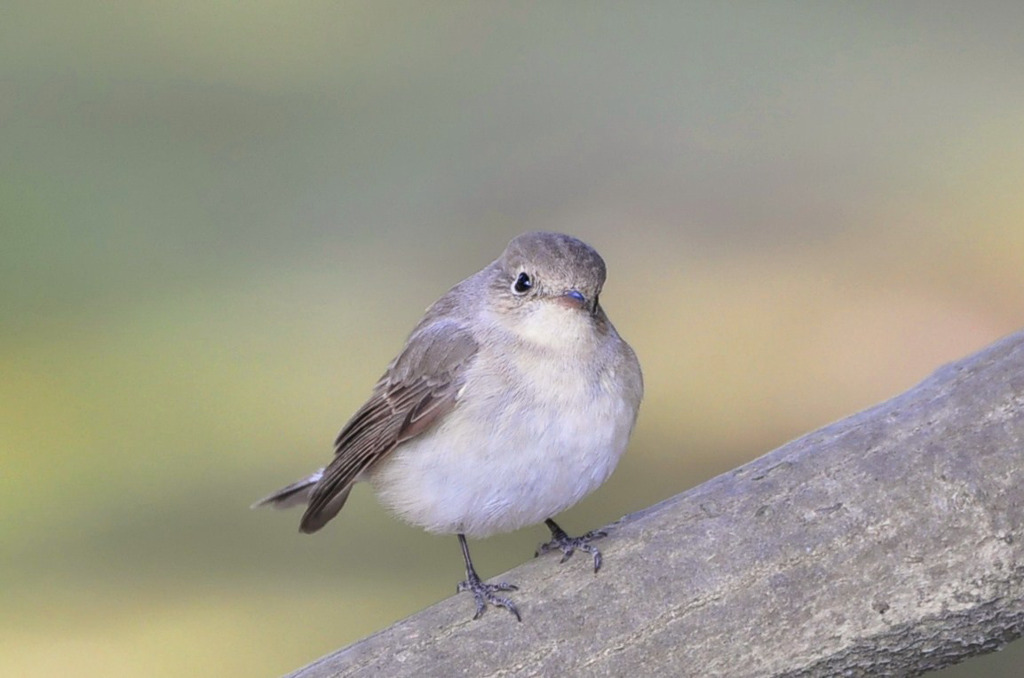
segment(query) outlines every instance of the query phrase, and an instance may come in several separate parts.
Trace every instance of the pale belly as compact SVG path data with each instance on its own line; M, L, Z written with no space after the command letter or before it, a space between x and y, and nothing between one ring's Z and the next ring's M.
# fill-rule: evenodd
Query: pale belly
M558 399L544 399L533 392L504 390L486 380L477 383L477 392L466 396L494 393L490 398L464 397L437 427L399 446L367 474L381 503L412 524L437 533L460 533L479 538L536 524L565 510L601 485L609 477L626 448L637 408L615 392L582 384L560 383L558 373L550 375Z

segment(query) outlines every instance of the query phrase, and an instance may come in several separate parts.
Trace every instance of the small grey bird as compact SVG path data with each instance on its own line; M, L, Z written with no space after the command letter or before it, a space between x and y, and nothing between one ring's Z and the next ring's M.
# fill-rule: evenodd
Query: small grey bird
M576 238L556 233L530 232L513 239L499 259L453 287L429 308L364 404L344 426L335 441L335 456L328 466L254 504L280 507L307 504L299 529L307 534L318 531L340 511L356 481L369 481L380 502L407 521L432 533L457 534L465 561L466 578L456 589L474 593L477 619L489 604L505 608L522 620L516 605L498 593L517 589L512 584L484 584L473 567L465 537L482 538L544 521L553 536L535 555L560 549L563 562L579 549L592 555L595 573L601 566L601 553L589 542L607 535L596 531L572 539L551 518L575 504L607 480L628 444L643 393L642 372L633 350L617 333L597 301L607 274L604 261L594 249Z

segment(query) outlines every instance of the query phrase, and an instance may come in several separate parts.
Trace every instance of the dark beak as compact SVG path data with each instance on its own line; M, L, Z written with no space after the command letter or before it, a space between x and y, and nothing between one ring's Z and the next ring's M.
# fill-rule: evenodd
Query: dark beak
M571 308L580 309L589 308L586 297L580 292L576 290L569 290L562 295L558 300L562 304Z

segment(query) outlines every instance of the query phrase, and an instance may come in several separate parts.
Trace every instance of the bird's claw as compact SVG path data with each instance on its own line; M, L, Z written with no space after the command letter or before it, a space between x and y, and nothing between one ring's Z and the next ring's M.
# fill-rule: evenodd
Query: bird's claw
M497 607L505 608L521 622L521 616L516 606L509 598L497 595L498 592L519 590L517 586L506 583L489 584L482 581L477 577L472 577L458 584L457 592L469 591L473 593L476 605L476 610L473 619L479 619L485 611L488 603Z
M541 545L535 553L535 557L557 550L563 553L560 563L564 563L578 550L586 552L593 557L595 574L602 566L602 556L600 551L590 543L607 536L606 532L599 530L589 532L579 537L570 537L556 525L553 527L549 524L552 534L552 539Z

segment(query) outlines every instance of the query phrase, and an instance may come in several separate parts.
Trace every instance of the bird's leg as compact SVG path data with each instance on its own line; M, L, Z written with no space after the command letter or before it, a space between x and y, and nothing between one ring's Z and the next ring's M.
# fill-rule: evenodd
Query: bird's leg
M457 534L466 565L466 580L458 584L456 592L471 591L475 597L476 607L476 612L473 619L479 619L485 611L487 603L506 609L514 615L518 621L522 621L519 611L513 602L507 598L495 594L500 591L512 591L517 590L517 586L506 583L489 584L482 581L475 571L470 556L466 540L464 534Z
M599 530L589 532L579 537L570 537L552 519L546 519L545 523L552 533L552 538L549 542L542 544L536 552L535 557L558 549L564 554L561 560L562 564L571 557L577 549L592 554L595 574L600 568L602 563L602 556L599 550L589 542L608 536L606 532Z

